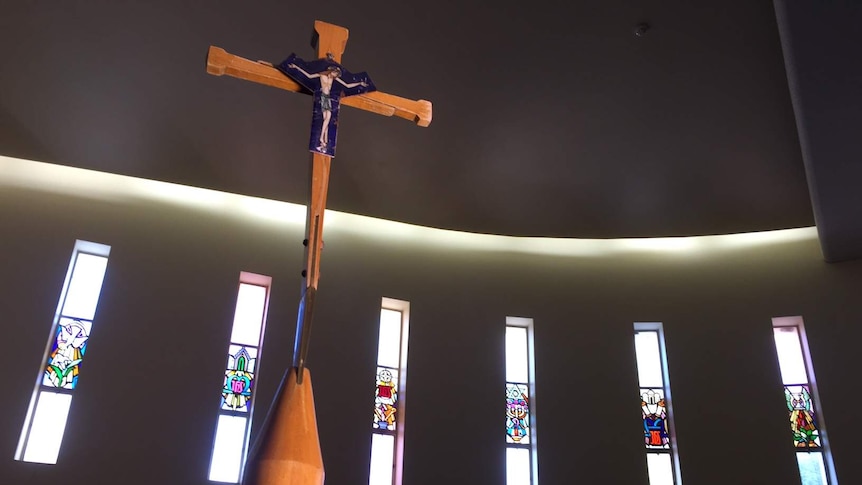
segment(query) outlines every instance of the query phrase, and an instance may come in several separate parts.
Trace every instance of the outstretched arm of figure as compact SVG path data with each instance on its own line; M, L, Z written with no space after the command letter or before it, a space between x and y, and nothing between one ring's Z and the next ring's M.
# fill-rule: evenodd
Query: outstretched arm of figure
M344 86L349 89L352 88L359 86L367 86L368 84L367 82L363 81L352 83L346 83L340 78L336 78L335 80Z
M293 63L286 65L291 68L294 68L300 71L303 75L309 79L318 78L320 77L320 73L316 73L312 74L309 73L297 65Z
M227 52L223 49L216 46L210 46L207 59L207 73L218 76L227 75L293 92L304 92L304 87L268 62L263 61L255 62ZM432 104L425 100L413 100L378 91L359 93L355 96L349 96L341 100L342 104L385 116L397 116L411 121L422 127L426 127L430 125L432 118ZM314 92L314 86L305 87L309 92Z

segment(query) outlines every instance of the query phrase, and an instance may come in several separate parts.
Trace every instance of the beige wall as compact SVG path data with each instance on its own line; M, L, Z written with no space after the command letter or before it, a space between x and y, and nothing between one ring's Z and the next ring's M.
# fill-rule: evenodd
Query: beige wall
M334 216L328 229L310 357L328 485L366 483L378 311L381 295L411 302L405 484L503 484L503 332L506 315L535 318L540 482L547 485L569 483L646 484L638 409L632 335L633 321L663 321L665 327L683 479L687 484L798 483L770 329L772 316L803 315L841 483L862 483L856 413L862 394L857 377L862 315L862 262L825 264L812 230L737 245L729 239L678 239L676 252L614 241L604 243L470 238L386 223L352 224L348 216ZM145 196L125 186L129 179L115 177L111 189L68 172L19 176L26 163L0 160L0 278L0 311L6 368L0 425L0 475L3 483L47 483L204 484L206 476L239 271L263 272L274 279L259 385L258 410L264 410L291 355L300 280L302 223L247 215L217 195L190 206L170 197ZM107 276L58 465L48 466L16 462L12 459L75 238L112 245Z

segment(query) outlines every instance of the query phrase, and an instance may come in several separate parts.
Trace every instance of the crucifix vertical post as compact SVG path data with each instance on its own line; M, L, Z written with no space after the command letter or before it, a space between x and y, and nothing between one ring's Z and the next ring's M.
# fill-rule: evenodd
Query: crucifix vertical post
M331 161L331 157L321 153L313 152L310 160L309 195L307 209L304 268L303 273L303 291L299 308L293 358L293 366L296 370L297 383L302 383L310 336L314 304L320 276L320 259L323 248L323 221L327 196ZM314 32L312 40L319 60L326 58L340 63L349 35L348 30L342 27L315 20Z
M311 152L302 292L298 314L292 367L285 373L258 440L249 455L249 466L245 467L242 483L260 485L323 485L324 472L309 372L306 363L314 303L320 277L320 261L323 248L323 223L329 180L331 160L334 155L338 106L342 104L385 116L395 116L415 122L419 126L429 126L432 116L432 104L425 100L412 100L377 91L366 73L348 73L340 64L348 36L348 29L316 20L312 40L317 56L316 60L305 62L292 54L278 66L262 61L253 61L231 54L215 46L210 46L207 61L207 72L216 76L226 75L294 92L313 93L314 111L310 148Z

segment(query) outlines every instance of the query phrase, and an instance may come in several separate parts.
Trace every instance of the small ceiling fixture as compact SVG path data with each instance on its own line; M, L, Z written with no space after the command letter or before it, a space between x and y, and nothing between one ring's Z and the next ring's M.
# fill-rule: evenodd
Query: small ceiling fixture
M645 22L641 22L635 26L634 31L635 36L639 37L643 37L647 32L650 28L649 24Z

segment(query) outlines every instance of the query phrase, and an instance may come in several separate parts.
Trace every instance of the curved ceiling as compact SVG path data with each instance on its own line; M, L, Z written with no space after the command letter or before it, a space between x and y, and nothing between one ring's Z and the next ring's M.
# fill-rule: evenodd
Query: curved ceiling
M659 255L682 258L726 254L730 252L760 247L776 250L783 245L804 242L813 243L818 239L817 228L813 227L707 236L597 239L573 238L517 237L454 231L415 225L328 210L326 216L327 234L347 234L387 246L457 250L488 253L501 252L510 255L530 254L574 258L615 258L627 256L653 257ZM144 206L159 212L178 209L206 216L217 216L221 219L256 223L279 229L302 229L306 221L306 207L302 205L126 176L0 156L0 187L29 190L49 196L75 197L102 202Z
M439 228L506 235L599 238L716 234L809 226L814 223L772 1L731 0L710 7L685 1L519 2L508 6L475 1L452 2L319 2L137 2L99 1L59 3L18 2L6 7L0 23L0 154L300 203L305 202L308 165L307 144L311 105L308 97L205 72L204 61L210 43L253 60L279 61L292 52L312 58L309 38L314 18L351 28L343 63L349 70L368 71L381 91L434 102L434 121L428 128L347 108L340 115L338 156L333 162L328 206L336 210ZM652 26L643 37L634 36L633 27L644 20Z

